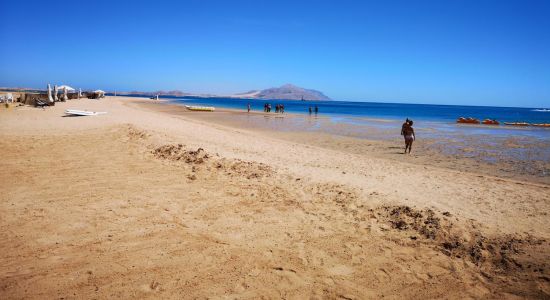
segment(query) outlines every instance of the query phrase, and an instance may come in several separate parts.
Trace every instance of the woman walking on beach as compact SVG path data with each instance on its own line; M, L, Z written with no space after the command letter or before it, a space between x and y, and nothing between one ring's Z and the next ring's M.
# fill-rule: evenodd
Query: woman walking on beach
M410 121L408 118L406 120L402 125L401 135L404 136L404 132L405 128L408 124Z
M409 154L410 154L412 147L413 142L415 139L415 135L414 130L412 126L414 121L410 120L409 121L404 124L403 123L402 131L405 141L405 154L407 153L407 149L409 150Z

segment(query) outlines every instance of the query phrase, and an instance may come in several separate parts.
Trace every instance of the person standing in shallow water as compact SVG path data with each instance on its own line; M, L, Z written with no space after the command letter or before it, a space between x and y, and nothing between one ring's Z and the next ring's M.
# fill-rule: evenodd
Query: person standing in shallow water
M316 115L317 113L318 115L318 109L319 111L317 104L314 109Z
M250 103L247 104L247 108L248 114L250 112L251 108L251 107Z
M410 120L404 124L402 129L402 133L404 137L405 141L405 155L407 152L407 148L408 150L410 155L412 148L413 141L415 140L415 135L414 130L412 126L414 121Z

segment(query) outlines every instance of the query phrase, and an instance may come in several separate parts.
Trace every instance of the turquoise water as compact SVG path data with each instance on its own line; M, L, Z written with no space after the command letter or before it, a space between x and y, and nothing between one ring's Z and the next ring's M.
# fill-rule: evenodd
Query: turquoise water
M538 108L495 107L485 106L463 106L416 104L381 103L369 102L325 101L307 101L279 100L275 101L222 98L187 98L165 97L175 103L205 105L244 110L250 102L252 110L263 111L263 103L271 103L273 113L276 104L284 104L286 112L308 114L308 108L318 106L320 114L337 117L363 117L396 120L401 120L408 118L425 121L450 122L454 123L458 117L472 117L480 119L495 119L501 122L550 123L550 110Z
M391 129L396 127L395 122L402 122L406 117L415 121L415 126L419 128L437 128L437 131L430 134L433 138L439 135L445 136L452 133L506 136L510 135L521 136L528 136L540 139L550 139L550 128L530 127L493 126L479 125L458 125L455 120L459 117L473 117L480 120L487 119L495 119L502 123L507 122L550 123L550 110L542 108L493 107L487 106L463 106L419 104L378 103L370 102L328 101L308 101L280 100L274 101L220 98L165 97L175 104L202 105L244 110L250 103L252 111L263 111L264 103L271 103L273 113L276 104L284 104L285 112L309 115L309 108L317 106L319 111L318 115L330 118L332 122L360 126L364 125L375 126L382 129Z

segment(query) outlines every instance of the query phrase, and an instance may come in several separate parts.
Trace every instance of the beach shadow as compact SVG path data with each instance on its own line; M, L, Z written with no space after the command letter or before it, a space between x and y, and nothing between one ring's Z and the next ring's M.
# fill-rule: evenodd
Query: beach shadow
M62 115L64 116L60 116L64 118L69 117L83 117L85 116L77 115Z

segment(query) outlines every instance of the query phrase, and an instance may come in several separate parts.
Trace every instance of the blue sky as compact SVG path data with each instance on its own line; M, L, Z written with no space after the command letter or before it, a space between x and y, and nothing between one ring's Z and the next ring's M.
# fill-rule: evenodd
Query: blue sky
M178 89L190 92L226 94L271 87L289 83L319 90L336 100L514 106L550 107L550 1L391 1L166 1L159 0L126 2L106 1L1 1L2 20L0 35L3 45L0 49L0 86L44 87L47 82L71 85L75 87L115 90L165 90Z

